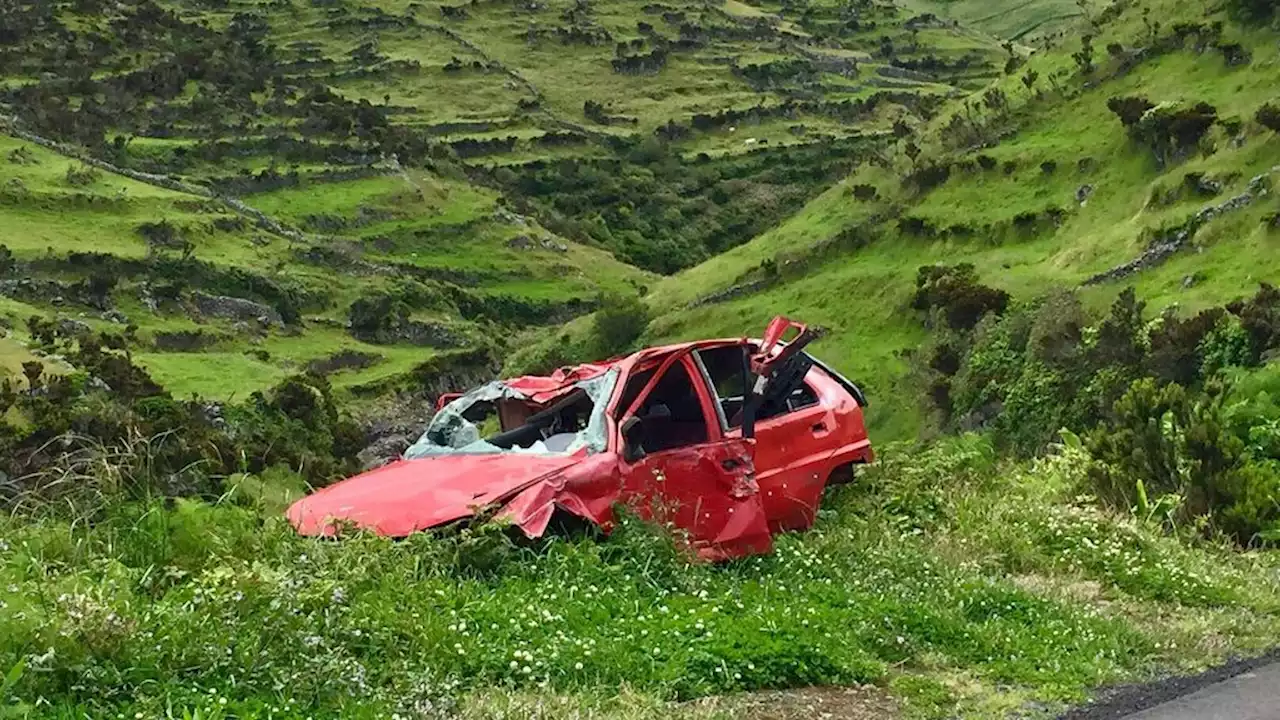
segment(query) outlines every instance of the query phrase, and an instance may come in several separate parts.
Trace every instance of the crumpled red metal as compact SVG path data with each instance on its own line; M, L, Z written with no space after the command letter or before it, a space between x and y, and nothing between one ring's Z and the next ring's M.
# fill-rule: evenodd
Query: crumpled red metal
M749 359L753 372L766 373L798 351L802 343L781 341L793 329L801 338L815 337L805 325L779 317L772 322L761 341L713 340L644 350L630 356L559 369L549 375L511 378L502 383L539 407L550 405L573 392L578 384L617 368L621 378L612 398L607 399L608 448L594 453L553 454L516 452L445 454L391 463L320 490L296 502L286 513L291 523L304 535L333 536L349 525L394 538L480 516L509 522L529 538L544 536L558 512L581 518L607 531L615 524L615 506L626 506L642 518L674 527L700 559L718 561L771 551L773 533L806 528L813 523L822 489L838 466L871 461L873 454L863 425L860 389L824 366L809 369L806 382L819 400L817 406L762 421L756 437L743 436L742 428L713 428L707 441L624 460L620 427L668 367L685 362L692 351L739 345L752 347ZM629 408L618 407L628 378L658 365ZM709 413L719 400L700 374L693 382L697 399Z

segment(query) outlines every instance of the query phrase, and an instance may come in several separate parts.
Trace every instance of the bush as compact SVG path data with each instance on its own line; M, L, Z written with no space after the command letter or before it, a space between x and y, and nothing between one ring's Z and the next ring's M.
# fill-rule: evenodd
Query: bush
M315 485L351 471L364 437L352 423L339 414L325 379L305 375L289 379L271 391L256 394L243 404L223 406L193 399L177 401L131 360L132 328L122 336L78 331L34 318L28 323L45 345L56 348L77 371L60 375L46 375L37 363L26 368L31 392L0 391L0 406L18 406L21 426L0 418L0 474L20 480L4 485L0 503L39 511L92 513L115 497L192 496L215 497L221 492L218 479L239 470L259 470L279 463L293 468Z
M1136 381L1115 405L1112 419L1088 435L1088 447L1097 461L1090 469L1090 479L1100 501L1118 509L1137 508L1140 513L1151 506L1152 498L1167 498L1168 516L1176 524L1190 526L1203 524L1207 530L1226 535L1243 544L1280 536L1280 464L1267 446L1250 448L1240 433L1257 427L1256 414L1237 408L1227 409L1225 391L1220 385L1198 393L1174 384L1161 385L1154 379L1146 378Z
M68 185L79 188L92 185L98 181L101 177L101 172L95 167L83 163L78 166L74 165L68 166L65 176L65 180Z
M1247 21L1258 23L1268 23L1277 15L1277 5L1275 0L1229 0L1228 5L1234 13Z
M373 296L359 298L353 302L348 311L349 328L353 337L372 342L389 342L394 340L395 331L408 320L412 308L402 300L389 294L382 293Z
M985 314L991 313L1002 314L1011 299L1007 292L979 284L974 266L966 263L954 266L923 266L918 269L915 292L912 301L912 308L923 311L939 311L953 330L971 330Z
M1249 350L1248 365L1256 365L1263 361L1269 353L1280 347L1280 290L1273 286L1263 283L1254 297L1246 301L1233 302L1227 306L1228 311L1238 318L1241 327L1249 340Z
M1108 99L1107 107L1118 116L1125 128L1130 128L1138 123L1146 112L1152 109L1156 105L1144 97L1137 96L1123 97L1118 96Z
M638 296L609 295L603 299L601 307L594 316L593 325L594 344L602 358L621 354L630 349L647 328L650 319L649 310Z
M1280 133L1280 107L1270 103L1267 103L1260 107L1255 115L1255 120L1260 124L1274 132Z
M1162 167L1177 161L1198 147L1200 141L1217 120L1217 109L1203 101L1186 108L1171 101L1154 106L1146 111L1138 121L1129 127L1131 137L1149 148L1154 154L1157 161Z

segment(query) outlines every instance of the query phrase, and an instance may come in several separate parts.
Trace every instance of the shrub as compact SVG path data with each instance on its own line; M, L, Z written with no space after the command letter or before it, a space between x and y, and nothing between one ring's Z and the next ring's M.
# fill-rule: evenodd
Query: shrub
M1008 305L1010 297L1005 291L985 286L978 282L975 267L967 263L954 266L935 265L920 267L917 274L915 293L912 300L912 308L923 311L939 310L952 330L971 330L985 314L991 313L1002 314Z
M1145 362L1145 368L1150 375L1163 382L1189 386L1199 381L1202 369L1205 365L1205 340L1221 322L1226 313L1222 308L1212 308L1185 320L1167 315L1149 335L1149 348Z
M382 293L373 296L360 298L353 302L348 311L348 316L350 331L354 337L379 342L391 341L396 329L408 320L411 309L407 303L389 294Z
M1228 6L1240 17L1248 21L1258 23L1266 23L1272 20L1277 14L1277 6L1275 0L1229 0Z
M1133 139L1145 145L1153 152L1158 163L1162 166L1175 162L1197 147L1200 141L1217 120L1217 109L1203 101L1189 107L1183 107L1177 103L1167 102L1155 106L1144 113L1139 121L1130 127L1130 134Z
M1228 535L1244 545L1253 542L1260 536L1272 536L1280 526L1280 463L1257 452L1251 453L1244 439L1232 427L1232 415L1243 415L1242 410L1227 411L1225 390L1217 385L1202 393L1188 391L1176 384L1161 385L1154 379L1146 378L1136 381L1115 404L1113 419L1088 435L1088 445L1097 462L1090 468L1090 478L1100 501L1119 509L1148 506L1153 497L1172 497L1170 518L1181 524L1207 523L1208 530Z
M1267 103L1260 107L1255 115L1255 120L1260 124L1274 132L1280 133L1280 107L1271 103Z
M918 168L906 176L903 181L904 185L921 193L927 192L945 183L950 176L951 164L946 162L940 163L930 163Z
M603 298L601 307L596 313L593 320L593 334L596 347L602 356L613 356L629 350L647 328L650 317L648 309L639 297L631 296L610 295Z
M1263 283L1254 297L1246 301L1237 301L1228 305L1228 311L1238 318L1241 327L1249 339L1249 352L1248 365L1255 365L1261 362L1270 351L1280 348L1280 290L1273 286Z
M79 188L92 185L100 179L101 173L98 169L92 166L83 163L78 166L74 165L68 166L65 176L65 180L68 185Z
M1117 96L1109 99L1106 106L1118 116L1125 128L1130 128L1140 121L1145 113L1156 105L1144 97L1138 96L1121 97Z

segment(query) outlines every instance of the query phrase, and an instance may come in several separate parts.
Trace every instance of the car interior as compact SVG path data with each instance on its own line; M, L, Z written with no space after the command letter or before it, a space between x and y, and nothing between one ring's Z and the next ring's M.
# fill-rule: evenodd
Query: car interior
M706 419L694 385L684 363L678 361L665 372L636 413L641 422L629 439L647 454L705 442L709 439ZM636 372L628 382L618 407L620 412L625 412L648 383L657 368Z
M541 440L549 452L564 452L587 426L594 404L586 390L577 389L546 408L539 409L524 401L513 399L479 402L467 408L453 424L434 429L435 436L431 441L443 446L450 446L450 437L464 421L472 424L487 443L502 449L528 448Z
M546 408L529 415L523 424L488 437L486 441L500 448L528 447L541 440L549 452L563 452L587 425L595 405L586 391L579 388ZM503 403L517 403L528 409L527 404L517 400L508 400Z
M741 427L743 417L742 411L748 381L744 373L744 355L746 348L740 344L697 351L698 355L710 378L715 390L729 428ZM756 414L757 421L765 420L817 404L818 400L814 392L803 379L812 365L805 354L796 357L794 364L782 370L780 375L774 379L771 392L767 393Z

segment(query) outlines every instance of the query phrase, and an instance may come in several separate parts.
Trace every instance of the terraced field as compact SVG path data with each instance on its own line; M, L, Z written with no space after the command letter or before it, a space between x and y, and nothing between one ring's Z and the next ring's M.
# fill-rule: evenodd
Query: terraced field
M519 333L591 310L604 295L642 293L660 274L678 271L768 230L885 146L895 122L923 123L947 97L997 77L1006 55L997 40L880 2L806 5L606 0L434 3L335 0L102 2L83 0L14 9L0 64L8 118L0 142L0 240L17 262L4 288L11 343L27 343L26 317L53 316L94 328L134 325L137 356L171 391L223 398L245 394L308 366L328 368L342 388L382 382L439 353L489 346L500 356Z

